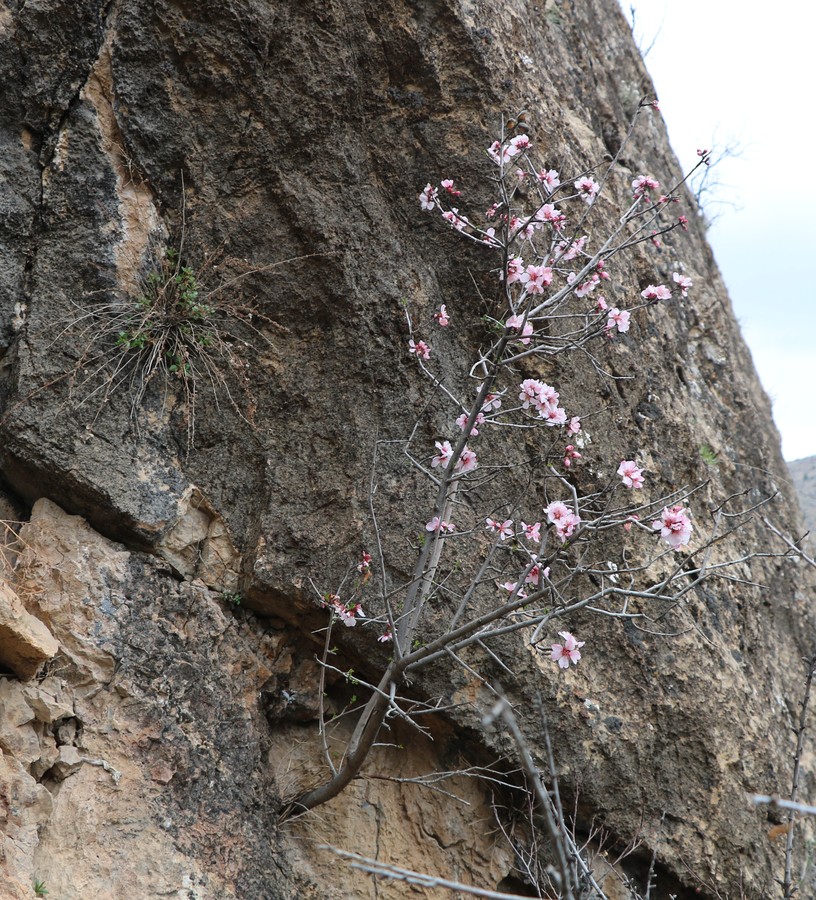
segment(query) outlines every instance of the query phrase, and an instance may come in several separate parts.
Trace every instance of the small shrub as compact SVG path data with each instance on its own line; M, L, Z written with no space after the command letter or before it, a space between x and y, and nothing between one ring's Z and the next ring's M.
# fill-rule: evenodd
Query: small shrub
M66 346L81 348L72 369L53 380L69 380L69 402L72 407L90 406L96 408L95 419L106 405L127 397L130 419L137 431L144 418L147 397L159 400L162 415L168 406L177 406L187 427L187 452L194 446L198 395L204 389L217 403L224 397L243 420L251 425L250 416L243 411L254 407L249 390L248 365L240 353L251 346L249 337L268 340L253 322L266 322L231 284L244 276L239 275L229 283L214 284L209 264L196 269L176 248L156 248L134 290L116 294L112 301L88 307L80 303L54 343L66 337Z

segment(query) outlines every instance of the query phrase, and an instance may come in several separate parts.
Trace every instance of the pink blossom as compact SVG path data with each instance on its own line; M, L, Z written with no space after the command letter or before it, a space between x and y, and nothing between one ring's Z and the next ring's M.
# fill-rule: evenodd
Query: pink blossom
M513 582L507 581L500 586L509 592L508 593L512 595L517 590L518 584L517 582ZM523 590L519 590L516 596L520 599L525 599L527 595Z
M518 155L520 151L519 147L511 141L503 145L497 140L488 148L487 152L490 158L498 165L509 162L514 157Z
M597 274L593 274L589 279L574 290L575 297L582 298L594 291L601 278Z
M541 206L535 213L535 219L539 221L552 223L556 228L560 228L566 220L566 217L554 204L548 203Z
M521 219L517 217L513 217L510 224L511 240L521 236L529 240L533 238L537 230L543 227L540 223L533 219Z
M446 468L452 456L453 448L448 440L441 442L435 442L435 445L439 452L437 456L432 459L431 464L434 468L441 465L444 468Z
M469 221L465 216L460 215L457 208L453 208L450 210L442 213L442 217L457 230L462 231L465 227L470 225Z
M610 280L610 276L608 272L605 271L605 260L601 259L598 262L596 266L596 270L600 279L605 280Z
M544 389L548 386L536 379L525 379L520 385L519 401L521 401L523 408L527 409L531 405L541 401Z
M441 520L438 516L434 516L426 525L425 527L428 532L439 533L453 532L455 529L455 525Z
M441 181L440 185L450 194L457 197L461 195L461 191L455 189L454 182L452 179L447 179Z
M501 144L497 139L486 151L488 155L496 164L500 164L503 160L503 156Z
M571 418L567 428L568 434L578 434L581 430L581 426L580 417L575 416Z
M418 355L416 356L425 360L430 359L430 347L422 340L415 342L412 338L409 342L409 353Z
M436 204L437 198L437 191L431 184L427 184L423 191L419 196L420 204L422 209L429 211L433 210Z
M659 300L666 300L671 299L671 290L664 285L648 285L640 294L644 299L652 301Z
M568 506L560 501L553 501L543 510L547 515L548 521L554 524L572 513L571 512Z
M648 198L650 190L659 190L659 182L655 179L644 175L640 175L632 181L632 186L634 197L637 198L643 196Z
M356 615L363 619L364 613L359 603L350 609L346 607L335 607L336 612L343 622L346 627L354 627L357 623Z
M644 483L643 472L638 466L636 462L631 460L625 460L620 463L617 474L621 476L625 486L635 489L641 489Z
M681 296L685 299L688 295L688 291L692 286L692 279L677 272L673 272L673 281L681 288Z
M525 345L530 345L530 336L534 331L532 323L528 321L524 321L524 317L520 315L513 315L506 320L505 328L521 332L520 342Z
M565 669L569 668L571 662L576 666L581 657L580 648L584 646L585 642L581 641L577 641L571 633L565 631L559 632L559 636L563 639L563 644L559 643L554 643L551 647L551 652L550 657L553 661L557 662L559 667Z
M533 543L538 544L540 543L541 539L540 533L541 523L537 522L533 524L527 524L522 521L521 523L521 527L525 533L525 539Z
M621 310L613 306L608 313L608 319L606 329L611 332L616 326L619 333L625 333L629 331L630 323L630 312L626 310Z
M478 427L485 422L485 417L480 411L477 415L470 432L470 436L478 436L479 432ZM469 417L467 413L463 413L457 418L456 423L463 432L466 428L468 417Z
M498 210L500 203L493 203L485 213L485 219L492 220L495 216Z
M525 134L519 134L511 139L509 143L514 149L516 154L529 149L531 142L529 136Z
M682 505L676 505L672 507L665 507L661 514L661 519L652 522L652 529L661 531L661 537L675 550L688 543L693 529L686 510Z
M518 216L514 215L510 217L508 224L510 232L514 232L521 227L523 220Z
M513 520L509 519L501 523L489 517L485 520L487 529L494 534L498 534L501 540L503 541L507 538L514 537Z
M439 311L434 314L434 318L438 323L442 327L447 327L449 324L449 319L448 315L446 311L446 305L442 304Z
M682 215L678 217L678 221L683 231L688 231L688 220L686 216Z
M495 228L489 226L486 230L482 238L482 242L491 246L501 246L500 241L496 237Z
M624 529L627 533L631 532L632 524L637 522L641 518L637 515L632 513L627 519L623 526Z
M543 510L547 515L548 521L553 524L560 539L563 543L572 535L574 531L580 524L580 517L574 513L562 501L553 501Z
M559 394L554 388L536 379L527 379L521 383L519 397L523 408L535 408L539 416L545 420L546 424L552 426L565 424L567 420L565 411L557 405Z
M463 474L473 471L477 466L477 457L476 453L465 446L455 467L454 471Z
M536 563L531 569L525 578L525 584L532 584L537 587L539 586L541 577L548 578L550 574L550 567L544 567L543 569Z
M551 193L560 186L560 179L559 174L556 170L552 169L550 170L541 170L537 176L539 182L544 186L548 193Z
M543 403L538 406L537 410L539 415L545 422L546 426L557 426L566 424L567 419L566 410L551 403Z
M600 190L600 184L587 175L574 182L574 186L581 196L584 201L589 205L593 203Z
M559 243L557 250L560 261L570 261L576 258L582 252L588 237L584 236L569 244L565 241Z
M530 294L540 294L544 293L544 288L550 285L553 279L553 273L551 267L528 265L526 271L529 277L527 285L527 289Z
M568 468L572 465L572 460L576 460L582 458L582 456L579 452L575 450L574 445L566 445L563 461L564 466Z
M372 556L364 550L362 556L362 560L356 567L358 572L363 573L369 569L372 561Z
M382 643L389 642L393 640L393 635L389 626L383 633L383 634L379 636L377 640Z
M350 601L345 604L337 594L328 594L325 599L323 606L331 606L334 611L347 627L354 627L357 621L355 617L364 618L364 613L359 602Z
M605 311L609 308L604 296L600 295L597 299L596 304L596 309L600 312Z
M516 282L525 283L530 280L530 275L524 271L524 264L522 258L519 256L511 258L508 262L507 283L512 284Z
M500 394L492 393L488 393L485 397L482 409L482 413L488 413L501 407L502 403L502 398ZM479 389L477 387L477 394Z

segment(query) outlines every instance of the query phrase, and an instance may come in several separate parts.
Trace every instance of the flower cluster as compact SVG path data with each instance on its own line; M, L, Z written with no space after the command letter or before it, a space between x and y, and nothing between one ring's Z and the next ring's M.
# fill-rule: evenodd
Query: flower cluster
M624 485L632 489L641 489L644 483L643 471L634 460L625 460L620 463L617 474L621 476Z
M505 327L510 331L514 331L521 334L520 342L524 345L529 345L531 341L530 337L533 333L534 329L532 324L529 320L525 321L523 316L519 315L514 315L509 317L505 323Z
M519 386L520 392L518 396L523 409L533 408L548 426L562 425L566 423L567 417L565 410L557 405L560 398L559 393L552 387L536 379L525 379Z
M570 444L565 447L563 462L564 468L570 468L573 460L582 459L582 454L575 449L574 445Z
M431 466L435 468L438 467L447 468L453 456L453 448L450 442L446 440L441 442L434 442L439 454L431 459ZM477 466L477 456L475 452L470 449L466 445L463 449L453 470L457 473L464 474L474 470ZM466 418L459 427L464 427L467 420Z
M364 613L360 603L354 600L346 602L342 601L339 595L332 593L325 596L322 606L331 608L347 627L352 627L356 625L358 620L364 618Z
M479 435L479 431L478 428L485 423L486 419L483 413L478 412L470 431L470 437L475 437ZM463 432L467 426L467 422L469 417L467 413L463 413L456 419L456 423Z
M584 201L589 205L593 203L600 190L600 184L587 175L574 182L574 187Z
M569 509L567 505L560 501L552 501L544 510L547 516L547 520L554 526L557 535L563 543L572 536L575 530L580 524L581 520L578 514Z
M661 536L673 549L678 550L689 542L693 527L689 519L687 511L681 504L670 507L664 507L660 519L652 522L652 529L661 531Z
M509 141L503 144L497 140L488 148L487 153L490 158L498 165L502 165L508 162L530 147L530 138L524 133L513 138Z
M534 589L541 587L541 580L549 577L551 572L550 567L541 567L537 561L537 557L533 553L532 558L533 565L529 567L521 585L519 581L513 582L508 580L499 586L509 593L521 599L525 599L528 595L524 588L528 585L532 585Z
M455 524L441 520L439 516L434 516L425 526L426 530L433 533L452 533L455 529Z
M515 533L513 526L513 521L510 519L500 522L489 517L485 520L487 529L492 533L497 534L503 542L506 538L513 537Z
M641 293L641 297L648 301L669 300L672 295L671 290L664 285L653 285L649 284Z
M619 333L625 333L629 331L630 325L630 312L613 307L608 310L608 317L606 326L606 330L610 335L616 327Z
M650 191L659 189L659 183L656 179L644 175L640 175L632 181L632 187L634 198L644 197L648 199Z

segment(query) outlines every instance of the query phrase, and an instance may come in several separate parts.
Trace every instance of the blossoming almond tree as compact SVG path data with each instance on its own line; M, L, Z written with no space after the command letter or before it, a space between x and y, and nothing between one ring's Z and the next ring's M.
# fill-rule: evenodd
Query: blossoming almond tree
M609 345L634 331L636 321L657 303L680 302L693 287L691 278L677 271L671 286L655 283L608 304L602 294L618 256L638 244L652 246L671 230L685 230L686 219L673 211L682 181L664 193L651 173L640 175L629 185L629 205L611 212L603 191L619 177L617 160L568 177L535 159L530 135L507 130L487 148L495 195L485 215L465 214L466 192L449 177L419 193L420 210L485 252L485 266L495 275L496 292L484 342L472 361L463 364L459 383L450 383L433 367L449 336L464 320L464 311L436 302L432 310L405 308L409 337L402 351L427 377L438 395L447 426L434 442L415 426L400 448L427 487L425 509L405 509L419 538L410 572L401 582L388 573L406 567L385 561L375 500L376 467L372 474L371 509L374 546L368 546L354 587L341 601L339 589L326 594L323 603L346 626L362 622L362 638L388 643L393 655L376 683L362 686L371 691L340 761L333 761L324 742L329 767L326 782L293 798L283 817L314 808L338 795L360 772L387 718L437 708L401 694L406 681L423 668L443 660L459 662L468 648L488 649L492 639L517 632L561 678L573 665L592 665L592 634L571 624L579 612L645 623L652 605L665 610L706 579L752 557L713 563L708 554L725 520L733 529L739 497L726 500L706 534L691 524L695 488L681 486L665 495L654 491L638 446L615 458L616 476L599 477L606 459L594 460L587 424L592 418L581 397L566 397L542 376L542 365L556 372L567 354L601 370L590 348L594 341ZM627 541L629 550L619 564L609 559L609 541ZM510 454L510 436L520 435L535 451ZM494 691L487 678L468 664L468 671ZM583 485L580 474L584 466L596 474ZM637 115L653 104L643 102Z

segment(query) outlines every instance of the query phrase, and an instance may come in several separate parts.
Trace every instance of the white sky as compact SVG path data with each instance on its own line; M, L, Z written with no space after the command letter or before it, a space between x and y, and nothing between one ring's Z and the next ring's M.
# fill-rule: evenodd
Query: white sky
M764 387L773 401L773 413L787 461L816 454L816 219L816 177L812 171L816 145L816 65L816 5L796 0L778 0L771 7L723 0L619 0L631 24L630 6L636 7L634 36L646 58L674 149L685 169L696 161L696 148L739 143L741 156L723 161L712 173L721 183L709 207L718 218L709 231L709 238Z

